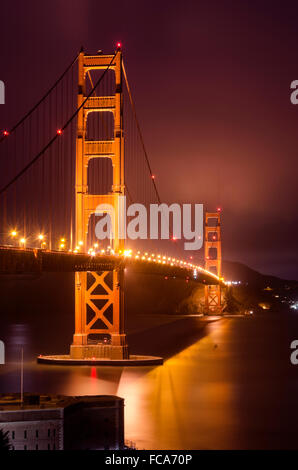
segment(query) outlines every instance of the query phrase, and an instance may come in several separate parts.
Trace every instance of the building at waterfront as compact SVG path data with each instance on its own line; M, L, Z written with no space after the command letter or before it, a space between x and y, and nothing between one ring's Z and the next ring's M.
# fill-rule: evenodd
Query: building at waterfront
M25 394L22 403L19 394L0 394L0 429L8 432L12 450L75 450L120 449L124 447L124 400L116 396L78 396L74 397L58 395L39 395Z

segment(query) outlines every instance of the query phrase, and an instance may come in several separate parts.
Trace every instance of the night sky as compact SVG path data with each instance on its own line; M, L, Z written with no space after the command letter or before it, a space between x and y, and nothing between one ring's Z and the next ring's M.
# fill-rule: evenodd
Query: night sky
M0 129L8 128L26 112L52 84L70 62L82 45L89 54L101 49L108 54L113 52L116 41L122 40L126 66L145 140L162 201L204 203L210 211L221 205L223 209L223 253L225 259L243 262L263 272L298 280L297 228L298 224L296 205L297 198L298 108L290 103L290 83L298 77L298 1L225 1L140 1L112 2L80 0L15 0L10 2L1 2L0 29L1 58L0 77L6 84L6 106L0 106Z

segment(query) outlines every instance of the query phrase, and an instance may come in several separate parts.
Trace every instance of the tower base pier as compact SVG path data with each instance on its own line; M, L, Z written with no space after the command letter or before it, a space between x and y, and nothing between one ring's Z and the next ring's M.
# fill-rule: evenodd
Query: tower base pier
M107 366L112 367L143 366L155 366L163 364L163 358L153 356L131 355L126 359L120 359L98 358L95 357L91 358L79 358L77 359L73 358L69 355L41 355L37 357L37 362L41 364L53 365L74 366L88 365L89 366Z
M78 345L74 344L70 346L70 358L73 359L113 359L129 359L129 351L127 345L122 345L104 344L100 343L96 344Z
M73 343L70 347L70 357L73 359L113 359L129 359L129 350L126 338L126 334L112 333L109 341L88 341L88 336L85 334L74 334Z

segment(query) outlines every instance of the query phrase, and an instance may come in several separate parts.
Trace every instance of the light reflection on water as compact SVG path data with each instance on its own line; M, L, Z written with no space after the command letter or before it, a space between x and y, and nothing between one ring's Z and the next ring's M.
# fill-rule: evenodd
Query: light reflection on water
M207 348L212 348L212 342L208 336L166 361L163 366L153 367L128 367L124 368L94 367L72 367L37 365L30 354L30 328L26 325L11 325L9 329L9 340L7 345L10 361L5 367L5 371L1 369L0 377L1 391L19 391L19 349L23 346L28 358L25 364L25 391L56 393L71 395L87 395L108 394L122 396L125 400L125 420L126 438L136 443L138 448L154 449L163 448L196 448L198 441L196 435L189 430L189 426L195 426L194 414L200 422L204 414L199 409L196 402L205 394L209 394L208 387L198 389L196 376L197 356ZM224 391L217 388L219 395ZM225 394L229 396L229 391L225 389ZM5 376L5 387L2 380Z
M165 362L164 366L160 366L146 373L131 371L126 370L121 379L118 390L118 395L125 397L126 407L126 429L130 439L138 443L139 447L154 449L181 449L185 448L194 449L200 447L208 448L210 444L210 432L214 434L213 422L217 421L219 427L218 438L221 438L220 426L232 420L231 404L233 400L233 387L224 383L211 383L201 384L196 372L197 364L196 357L209 341L206 337L198 343L188 348ZM142 427L142 439L139 438L139 429L134 425L138 421ZM209 406L205 406L208 402Z
M32 352L32 333L27 325L11 325L7 337L8 363L0 368L0 392L19 391L19 349L22 344L25 349L25 391L74 395L87 395L108 394L117 395L125 399L125 427L126 439L132 440L141 449L275 448L297 446L296 422L298 418L298 410L295 398L298 386L296 378L288 370L288 351L281 349L288 340L282 336L281 324L255 319L245 322L241 319L226 319L208 325L203 337L166 360L163 366L153 367L70 367L37 365ZM268 347L271 340L275 340L274 351Z

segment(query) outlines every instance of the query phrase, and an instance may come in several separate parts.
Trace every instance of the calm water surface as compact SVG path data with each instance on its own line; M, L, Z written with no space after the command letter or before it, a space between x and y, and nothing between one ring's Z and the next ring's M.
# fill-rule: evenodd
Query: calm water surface
M298 316L290 314L269 314L249 318L227 318L207 323L197 318L154 317L149 326L133 330L129 338L134 352L162 354L167 358L163 366L137 368L79 367L48 366L35 364L35 355L41 352L66 352L62 351L49 351L54 331L39 330L32 323L12 323L2 318L2 339L6 341L7 364L0 367L0 392L19 391L19 366L17 362L21 343L25 350L25 390L31 392L57 393L69 395L112 394L125 398L125 425L126 439L130 439L141 449L221 449L244 448L298 448L298 367L290 364L290 342L298 337ZM145 323L141 317L140 325Z

